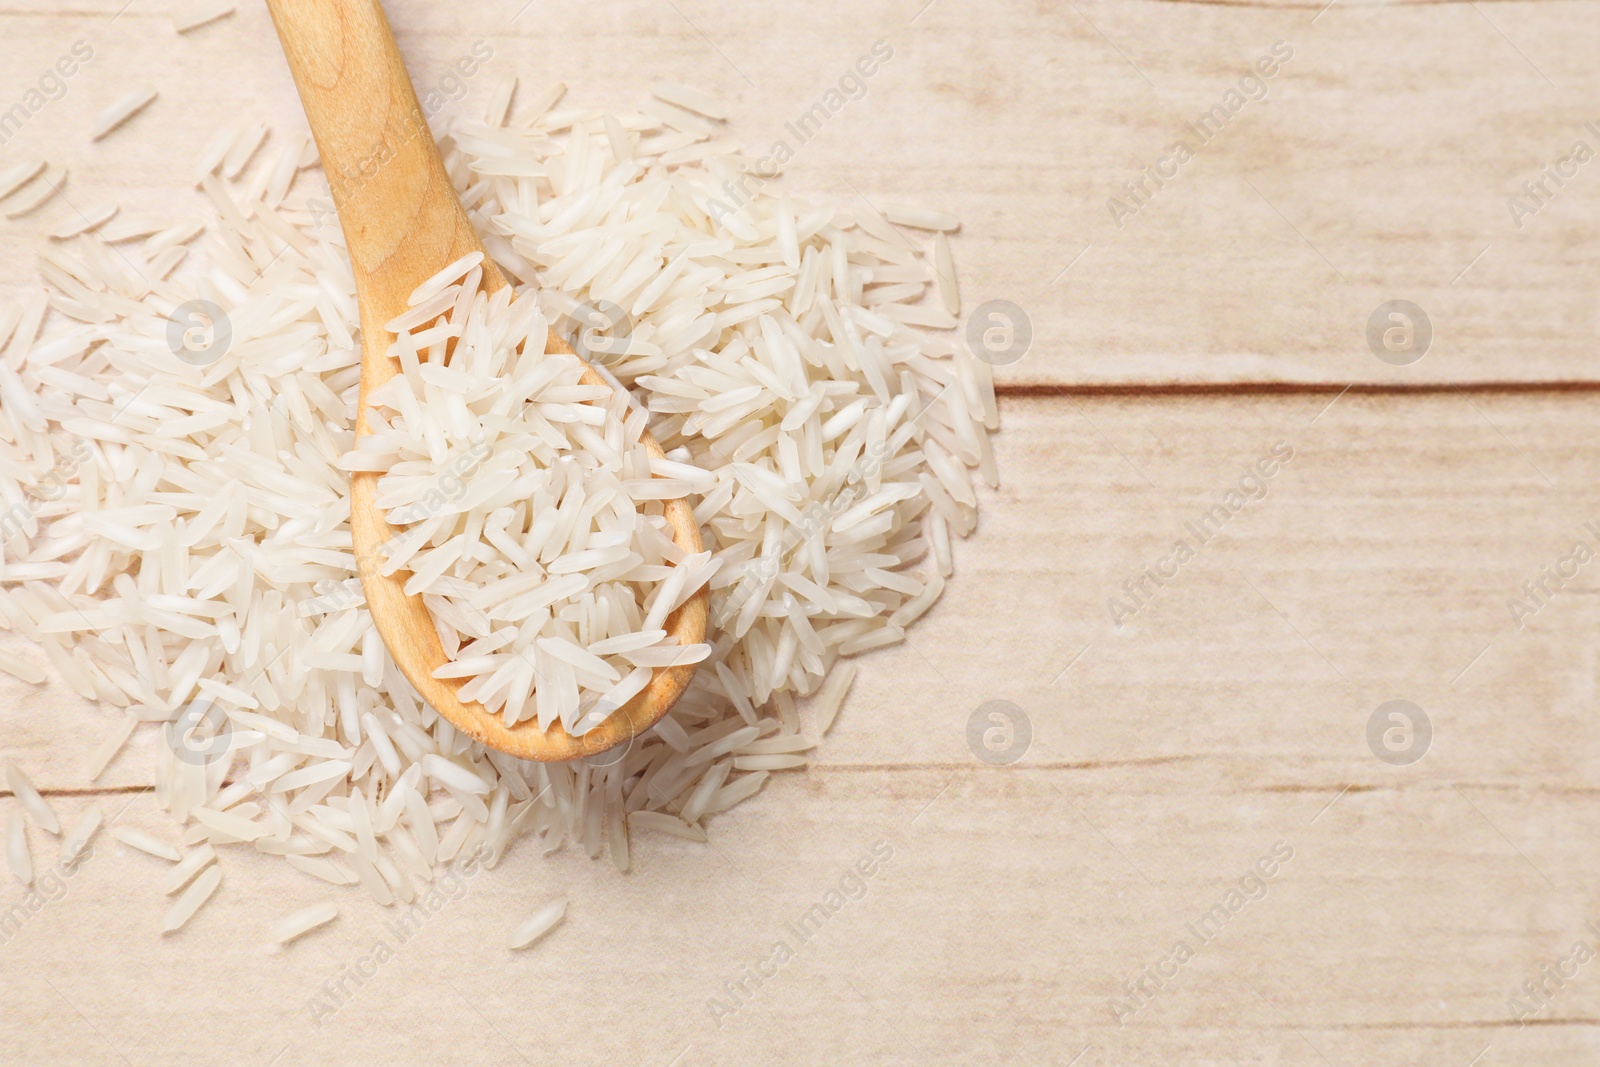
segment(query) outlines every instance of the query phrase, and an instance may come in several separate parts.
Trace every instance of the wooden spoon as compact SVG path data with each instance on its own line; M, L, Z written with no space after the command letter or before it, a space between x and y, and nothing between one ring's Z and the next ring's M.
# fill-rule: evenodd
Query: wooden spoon
M410 292L440 269L483 246L460 203L420 107L379 0L267 0L330 184L355 276L363 345L356 438L367 434L368 397L400 370L387 353L395 338L384 325L407 309ZM502 717L458 696L463 680L434 678L433 670L448 661L425 603L403 591L409 572L379 575L380 548L393 532L374 503L377 474L356 472L351 479L351 530L363 590L375 624L397 666L428 703L457 728L483 744L520 758L551 761L594 755L632 739L655 724L677 701L694 675L693 665L658 669L636 697L581 737L571 736L558 721L545 732L531 719L507 728ZM706 629L707 597L704 588L668 617L665 628L684 646L702 641ZM699 530L688 503L678 498L664 507L677 545L690 554L703 550ZM499 268L485 256L482 287L492 293L508 283ZM550 331L545 351L572 353L572 349ZM607 384L586 363L583 384ZM658 444L646 433L642 441L652 457L662 456Z

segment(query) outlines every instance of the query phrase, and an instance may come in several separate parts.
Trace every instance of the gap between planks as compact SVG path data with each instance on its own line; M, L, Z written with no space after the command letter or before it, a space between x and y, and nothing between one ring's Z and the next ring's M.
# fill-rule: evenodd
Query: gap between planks
M1408 793L1442 793L1449 789L1467 788L1478 792L1538 794L1543 796L1600 797L1600 786L1547 785L1542 783L1454 779L1444 782L1399 783L1375 782L1360 783L1339 779L1323 782L1295 783L1262 783L1237 785L1215 795L1282 795ZM945 762L925 761L912 763L846 763L810 765L807 775L788 780L803 780L813 775L834 774L853 775L939 773L973 776L992 774L996 768L964 761ZM1048 761L1015 766L1004 773L1023 776L1033 772L1084 771L1136 769L1159 764L1204 762L1211 757L1202 755L1098 761ZM138 795L155 790L154 784L116 786L39 788L43 797L62 799ZM0 791L0 800L13 796L9 791ZM1108 791L1125 793L1121 788Z
M1318 10L1332 5L1322 0L1154 0L1154 2L1176 6L1211 6L1257 8L1269 10ZM124 12L110 8L102 10L72 9L54 9L39 6L7 7L0 5L0 18L59 17L82 18L109 18L115 22ZM1477 0L1339 0L1342 7L1374 9L1394 7L1444 6L1466 7ZM1553 0L1483 0L1497 6L1502 5L1547 3ZM167 14L165 10L147 14L161 16ZM1557 0L1557 2L1576 2L1576 0Z
M1459 394L1600 394L1600 380L1557 380L1487 381L1398 383L1359 382L1283 382L1261 381L1241 382L1063 383L995 382L995 396L1003 398L1107 397L1255 396L1260 395L1289 396L1349 393L1369 395L1416 396Z
M1324 0L1155 0L1155 2L1182 5L1258 8L1273 10L1320 10L1334 5ZM1465 6L1477 0L1341 0L1341 7L1373 9L1397 7L1443 6ZM1551 0L1483 0L1488 3L1503 4L1542 3ZM1556 2L1574 2L1574 0L1556 0Z

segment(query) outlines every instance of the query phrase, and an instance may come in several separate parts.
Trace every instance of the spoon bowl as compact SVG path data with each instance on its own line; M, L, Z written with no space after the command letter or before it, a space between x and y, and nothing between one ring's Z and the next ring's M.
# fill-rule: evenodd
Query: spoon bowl
M329 182L355 277L362 347L356 438L367 435L368 398L400 370L387 351L396 338L384 326L404 311L415 288L450 263L483 248L447 174L379 0L267 0ZM694 665L657 668L642 691L590 731L574 737L558 721L542 731L534 718L507 727L502 717L458 696L465 679L437 679L432 672L448 661L425 603L403 590L409 571L380 575L381 547L394 533L374 501L378 474L359 471L351 475L350 524L360 579L375 626L397 667L428 703L457 729L487 746L520 758L554 762L592 756L624 743L653 726L676 703L694 675ZM707 592L703 588L667 617L666 629L682 646L703 641L707 618ZM676 545L691 554L704 547L689 503L677 498L664 505ZM485 252L481 286L491 294L509 283ZM572 349L551 330L545 351L572 354ZM584 385L609 384L582 360ZM652 457L661 458L662 450L646 430L641 441Z

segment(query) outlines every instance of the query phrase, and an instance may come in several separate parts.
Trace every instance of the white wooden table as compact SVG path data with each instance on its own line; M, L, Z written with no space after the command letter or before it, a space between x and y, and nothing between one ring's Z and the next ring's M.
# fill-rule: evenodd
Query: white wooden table
M984 495L979 533L956 549L957 580L905 646L872 655L817 762L715 822L710 846L636 834L631 873L566 851L542 860L525 846L469 882L402 943L390 911L251 853L228 854L220 893L178 936L159 937L161 863L101 836L92 857L0 945L0 1062L8 1064L967 1064L1502 1064L1594 1062L1600 1041L1600 964L1586 963L1521 1027L1507 1001L1583 942L1600 951L1599 725L1594 714L1600 562L1585 567L1519 628L1507 604L1600 520L1596 278L1600 249L1600 161L1533 198L1521 188L1584 142L1600 152L1593 0L1371 5L932 0L721 6L699 0L461 5L393 0L390 15L419 86L482 38L496 52L468 105L504 70L572 84L572 100L627 105L659 79L695 84L733 101L733 133L763 149L880 39L895 54L788 166L795 190L950 208L965 219L955 250L967 307L1002 298L1026 308L1037 337L1026 358L1002 370L1001 490ZM257 4L180 39L158 1L90 0L65 9L0 0L0 110L81 39L95 57L0 147L0 169L27 150L69 166L72 205L119 199L130 211L194 207L187 175L214 129L242 114L304 129L267 15ZM68 820L92 802L118 823L171 833L150 794L155 737L142 735L91 785L84 763L115 720L59 686L0 685L0 755L26 766ZM1107 605L1281 441L1294 457L1119 629ZM1293 52L1264 87L1139 206L1124 192L1282 40ZM965 741L969 715L988 700L1013 701L1032 723L1028 754L1009 768L979 762ZM1402 367L1376 358L1365 337L1373 309L1402 298L1425 310L1434 335L1425 357ZM1426 709L1434 736L1419 762L1391 766L1368 748L1368 719L1395 698ZM29 283L35 248L64 205L0 224L0 288ZM788 928L877 844L893 857L802 946ZM270 919L334 895L341 919L282 953L266 949ZM558 892L573 900L566 923L531 952L504 951L507 926ZM86 141L94 113L141 80L162 91L154 107L98 145ZM1228 895L1276 845L1287 858L1230 911ZM774 968L773 943L785 938L797 954ZM1220 903L1227 923L1193 930Z

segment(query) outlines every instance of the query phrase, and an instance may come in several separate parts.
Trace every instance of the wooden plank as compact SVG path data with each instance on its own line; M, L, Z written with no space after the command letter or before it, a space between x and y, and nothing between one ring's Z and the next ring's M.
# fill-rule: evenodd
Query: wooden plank
M1521 590L1583 540L1599 554L1600 496L1585 477L1600 461L1600 431L1585 397L1441 395L1400 399L1366 395L1010 401L996 443L1004 484L982 500L979 532L956 546L956 575L943 600L910 634L909 644L870 657L820 759L823 765L960 765L968 761L966 718L988 699L1012 700L1031 716L1038 760L1067 763L1191 760L1197 781L1259 789L1372 784L1391 774L1364 746L1364 722L1387 699L1407 698L1428 710L1439 734L1427 761L1453 780L1586 787L1597 773L1593 634L1600 606L1596 567L1583 567L1540 607ZM85 790L87 756L115 724L115 712L87 705L58 685L43 691L0 678L0 753L17 759L48 789ZM158 729L144 726L99 784L135 788L150 784ZM1280 441L1295 453L1264 482L1266 495L1219 519L1211 512ZM1174 577L1126 590L1164 560ZM1179 567L1172 558L1177 540L1191 542L1197 555ZM1518 620L1508 605L1514 597L1539 610ZM15 637L9 647L45 662Z
M526 844L471 885L331 1017L306 1001L369 952L394 914L258 856L226 848L224 889L183 935L158 938L160 864L105 837L65 891L0 944L1 1057L21 1062L161 1061L217 1041L248 1062L315 1063L353 1055L419 1062L555 1056L631 1062L740 1062L760 1053L783 1062L834 1061L856 1053L887 1064L997 1058L1064 1063L1087 1046L1105 1062L1468 1062L1488 1046L1506 1062L1572 1062L1591 1043L1597 986L1574 979L1526 1030L1507 1015L1507 998L1584 938L1593 868L1593 579L1585 569L1516 632L1504 601L1568 552L1600 505L1583 479L1600 445L1582 400L1562 397L1354 396L1012 402L999 443L1006 485L986 500L981 535L958 546L958 580L906 647L872 656L816 765L715 822L708 850L638 834L629 875L567 852L540 860ZM1296 455L1116 636L1103 603L1281 439ZM3 747L47 785L83 787L78 734L107 718L48 689L22 715L4 700ZM1110 1001L1172 947L1280 839L1296 850L1279 875L1120 1027ZM745 1004L726 991L880 837L897 851L880 875ZM1372 708L1398 696L1425 707L1436 729L1432 749L1411 767L1380 763L1363 740ZM1015 767L980 764L966 745L970 712L989 699L1012 700L1029 715L1034 741ZM87 804L171 840L170 822L135 785L150 764L136 752L114 766L123 791L51 798L69 824ZM345 913L335 926L281 955L263 948L270 919L331 896ZM567 924L530 954L508 955L497 944L510 924L556 893L574 901ZM529 1002L580 1003L604 989L607 1019L651 1019L650 1029L531 1023ZM42 867L55 846L31 835Z
M712 846L641 836L630 874L564 853L543 861L524 845L497 868L464 878L408 927L353 888L335 889L231 846L222 849L223 887L181 934L159 937L161 863L104 837L56 897L18 925L0 950L0 1053L7 1062L394 1062L817 1063L1065 1062L1089 1047L1084 1063L1465 1063L1491 1045L1497 1062L1578 1062L1591 1043L1600 990L1586 970L1559 993L1539 1025L1520 1030L1505 1008L1510 990L1586 939L1597 860L1585 841L1600 829L1590 797L1532 792L1462 795L1435 779L1344 797L1318 817L1329 796L1150 790L1173 769L1048 770L1025 767L900 772L835 770L775 781L764 798L718 821ZM291 909L332 898L343 912L333 925L278 953L268 950L267 924ZM566 923L524 954L503 949L508 927L558 893L572 899ZM1195 956L1119 1024L1110 1002L1183 940ZM1228 918L1191 931L1277 844L1282 860ZM854 895L798 933L793 924L840 887ZM159 827L145 797L120 822ZM880 857L860 884L845 877L877 844ZM369 976L335 996L324 987L360 968ZM1474 807L1521 844L1521 858ZM1529 835L1536 825L1562 825L1560 835Z
M706 4L644 2L530 11L515 20L518 4L465 21L457 13L411 0L389 6L414 77L426 90L480 37L496 50L485 70L465 83L465 108L515 66L536 86L562 77L584 104L630 104L659 79L700 84L732 101L733 132L764 151L783 139L793 151L791 187L864 204L906 201L951 209L964 217L955 246L968 313L986 300L1008 300L1027 310L1036 340L1025 357L1000 372L1012 383L1351 382L1594 380L1587 342L1600 324L1587 280L1596 275L1596 185L1586 165L1515 219L1508 200L1570 152L1576 140L1600 149L1589 102L1600 88L1587 45L1595 27L1591 7L1562 2L1304 7L1108 1L914 6L882 3L726 11ZM304 129L264 8L246 3L230 18L179 38L164 12L99 0L87 11L53 14L12 2L5 18L9 73L0 81L0 102L16 99L79 38L96 47L95 58L0 151L38 151L71 167L67 199L79 209L121 198L141 210L192 210L184 185L211 132L242 115L259 115L284 132ZM1411 300L1425 310L1435 338L1421 362L1397 368L1368 349L1367 320L1382 303ZM786 126L882 38L896 50L864 90L802 145ZM1205 145L1186 127L1224 100L1257 60L1284 40L1295 52L1268 83L1266 99L1248 103ZM63 205L0 226L0 288L30 281L33 246ZM95 113L134 82L150 81L163 98L125 129L92 146L85 135ZM1147 178L1148 204L1134 205L1124 188L1187 137L1197 155L1159 189ZM1117 219L1109 207L1112 197L1138 209ZM643 47L650 63L616 62Z
M1536 602L1522 589L1584 542L1598 548L1597 434L1586 394L1336 395L1346 381L1412 387L1471 381L1595 381L1579 342L1595 328L1589 167L1517 230L1505 200L1583 137L1594 87L1584 7L1547 0L1471 6L1084 4L864 5L730 11L692 3L496 11L470 27L452 10L399 0L389 8L419 83L432 85L481 33L504 60L568 79L579 102L630 102L657 77L706 86L733 101L736 133L770 142L880 36L897 55L793 160L795 188L954 208L967 222L955 243L969 302L1005 298L1027 308L1039 339L1003 381L1128 386L1130 396L1009 398L998 448L1005 485L986 495L980 534L957 547L958 579L906 646L872 655L816 764L714 823L710 848L639 835L629 875L566 852L541 860L524 844L399 945L392 912L239 849L224 849L224 889L181 935L158 937L160 863L102 837L63 892L0 942L0 1061L33 1063L214 1062L959 1062L1156 1063L1577 1062L1592 1054L1598 995L1587 965L1525 1029L1506 1000L1593 934L1594 633L1600 586L1590 565ZM101 0L59 14L4 0L3 108L75 39L93 39L97 60L0 152L36 150L73 167L66 197L81 208L113 195L142 210L191 210L182 182L213 128L244 113L296 130L301 120L263 10L254 4L186 39L173 36L162 11ZM157 731L146 727L96 784L83 764L115 718L66 693L0 679L0 755L27 766L69 823L87 806L171 838L148 792ZM1265 102L1254 103L1118 230L1104 203L1280 37L1297 48ZM1111 1006L1280 839L1296 850L1279 875L1119 1028ZM1259 498L1243 505L1117 628L1109 606L1282 440L1295 449ZM730 991L877 840L896 855L744 1004ZM1438 331L1427 358L1402 369L1378 361L1362 337L1372 307L1398 297L1421 303ZM1435 733L1426 756L1406 767L1377 760L1365 736L1376 707L1399 697L1426 709ZM1033 741L1017 766L984 765L967 746L971 713L995 699L1027 713ZM335 925L280 954L266 951L266 923L294 907L333 897L345 912ZM88 122L134 79L163 90L144 122L90 147ZM64 206L0 225L0 288L27 280L33 243ZM306 1004L383 936L396 954L331 1017ZM508 926L557 893L574 901L566 924L524 955L499 947ZM1311 382L1334 392L1140 398L1137 386ZM36 858L53 862L54 842L34 832ZM643 41L650 63L616 62ZM1516 625L1513 597L1538 608Z
M910 646L885 651L868 665L834 734L850 742L838 760L952 762L963 754L965 717L987 699L1011 700L1028 711L1044 758L1085 763L1154 758L1198 759L1225 781L1283 786L1369 781L1387 772L1364 747L1364 723L1381 702L1404 697L1430 710L1439 732L1433 759L1452 777L1498 782L1540 780L1576 787L1592 779L1594 664L1587 639L1597 621L1594 568L1583 568L1519 628L1507 602L1528 599L1521 587L1569 554L1576 540L1600 550L1600 539L1583 528L1600 510L1586 476L1600 443L1584 398L1441 395L1400 400L1375 396L1010 402L998 444L1004 485L982 508L978 535L957 547L957 577L944 602L910 633ZM1206 516L1279 441L1295 455L1216 533ZM1176 575L1135 590L1142 604L1123 587L1164 562ZM936 726L907 732L907 707ZM1197 552L1178 566L1174 544L1183 539Z

